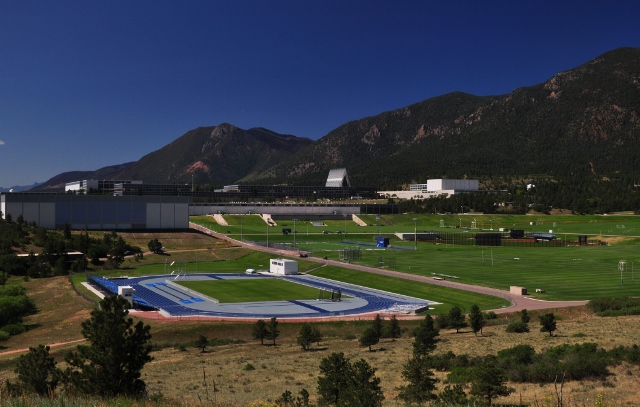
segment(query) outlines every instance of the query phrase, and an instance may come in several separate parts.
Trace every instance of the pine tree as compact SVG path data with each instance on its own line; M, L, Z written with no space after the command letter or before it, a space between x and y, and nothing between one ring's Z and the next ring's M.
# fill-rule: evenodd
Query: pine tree
M471 394L485 398L490 406L493 399L502 396L506 396L512 393L514 389L507 387L506 384L508 378L506 372L496 365L495 357L487 357L484 362L476 366L472 371L472 383Z
M15 386L8 382L7 383L9 390L13 393L34 392L42 396L46 396L53 393L58 383L58 379L60 371L56 368L56 364L53 357L49 353L50 347L41 344L36 348L30 347L29 352L20 356L15 372L18 376L19 385Z
M548 313L538 317L540 321L541 326L540 331L543 332L548 332L551 337L553 332L557 329L556 324L556 318L554 314L552 313Z
M394 314L390 319L389 329L389 333L392 339L393 338L400 338L402 334L402 331L399 322L395 316Z
M266 323L264 320L260 319L253 325L252 331L252 335L254 339L258 339L261 340L261 344L264 345L264 340L267 335L267 330Z
M310 345L314 338L313 334L313 330L311 326L307 323L302 325L299 334L297 338L297 342L305 351L309 349Z
M434 327L434 320L430 315L426 315L414 332L415 339L413 345L413 354L422 356L430 353L435 349L438 342L439 330Z
M421 404L436 398L434 392L436 388L435 384L439 381L434 378L434 373L430 370L430 366L428 356L424 355L415 355L403 366L402 376L408 383L400 387L399 398L409 404L417 403Z
M465 317L460 308L455 306L450 309L448 316L448 321L449 325L452 329L456 329L456 333L458 333L460 329L467 327L468 325L465 319Z
M100 308L92 311L91 318L81 324L83 336L89 341L90 345L77 345L77 351L68 353L65 360L70 367L66 370L66 374L76 388L82 392L107 397L122 395L131 396L139 396L145 394L146 384L141 378L141 370L147 362L151 361L150 326L139 322L134 325L133 318L127 318L129 302L120 296L112 296L104 298L100 303Z
M378 340L382 337L383 325L383 321L379 314L376 314L376 315L373 321L373 329L378 339Z
M485 326L486 322L482 313L477 305L472 305L469 316L469 322L474 333L477 337L477 332L482 332L482 328Z
M209 341L206 336L202 335L200 335L198 339L195 343L195 347L202 349L200 353L204 353L206 349L206 348L209 344Z
M276 339L279 335L279 331L277 327L278 326L278 322L276 317L272 317L266 327L267 331L266 338L272 340L275 347L276 343Z
M372 350L371 346L376 344L379 342L379 338L376 332L374 327L369 327L362 333L359 339L360 346L368 346L370 352Z

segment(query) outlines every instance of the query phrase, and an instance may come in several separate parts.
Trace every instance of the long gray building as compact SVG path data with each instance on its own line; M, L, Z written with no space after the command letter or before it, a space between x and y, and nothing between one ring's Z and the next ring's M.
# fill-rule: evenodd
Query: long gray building
M39 226L51 229L62 229L67 222L72 229L105 230L132 229L185 229L189 227L189 198L177 196L119 196L97 195L52 195L9 193L0 195L0 209L4 218L8 213L15 221L21 214L25 221L30 222L34 221Z

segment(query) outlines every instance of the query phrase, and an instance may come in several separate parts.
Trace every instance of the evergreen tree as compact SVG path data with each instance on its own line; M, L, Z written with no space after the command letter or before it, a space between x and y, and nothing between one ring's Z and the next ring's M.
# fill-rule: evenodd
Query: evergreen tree
M469 316L469 320L472 330L477 337L477 332L482 332L482 328L485 326L486 322L482 313L477 305L472 305Z
M199 337L197 341L195 343L195 347L201 349L201 353L204 353L206 349L206 348L209 344L209 341L206 336L202 335L199 335Z
M530 316L528 313L527 309L523 309L520 313L521 322L525 324L528 324L530 320Z
M320 347L320 342L323 338L323 336L318 327L317 326L313 326L312 329L312 342L316 342Z
M383 321L380 315L381 314L376 314L376 315L373 321L373 329L378 339L382 338L383 325Z
M408 404L421 403L434 399L435 397L433 393L437 382L430 369L429 354L435 350L438 340L439 331L435 328L433 318L427 314L418 327L414 330L413 355L403 367L402 376L408 383L400 387L400 392L399 397Z
M445 314L440 314L436 316L435 320L435 324L436 328L440 330L443 329L447 329L450 327L448 319L448 316Z
M50 347L41 344L36 348L30 347L29 352L20 356L16 369L14 370L18 375L18 387L7 382L9 389L12 393L30 392L34 392L41 396L46 396L52 394L57 386L60 373L56 366L55 360L49 353Z
M548 313L538 317L540 321L541 326L540 331L543 332L548 332L551 337L553 332L554 331L556 330L556 318L554 314L552 313Z
M434 351L439 340L437 338L439 335L439 330L434 327L434 321L430 315L426 315L414 332L415 339L413 343L413 354L423 356Z
M421 404L436 398L434 392L436 388L435 384L439 381L434 378L434 374L430 369L429 357L425 355L414 354L403 367L402 376L405 380L407 384L400 387L400 391L398 397L409 405L414 403Z
M310 345L314 338L313 334L313 330L311 326L307 323L302 325L299 334L297 338L297 342L305 351L309 349Z
M321 373L318 378L319 405L366 407L379 407L384 399L383 393L380 386L380 379L375 376L375 370L367 362L362 359L352 364L349 359L345 357L343 353L332 353L329 357L323 358L320 364Z
M451 405L460 406L465 406L469 404L469 401L464 391L463 387L459 384L455 384L452 388L450 385L445 386L444 388L438 396L439 401L446 406L453 406Z
M450 328L455 329L457 334L460 329L467 327L468 325L465 319L465 317L460 308L454 305L450 310L448 314L448 318L447 318Z
M65 371L73 386L82 392L107 397L122 395L129 396L140 396L146 393L146 384L141 378L141 371L145 364L153 359L149 356L151 349L149 342L151 338L150 327L140 322L134 325L133 318L127 318L129 302L120 296L111 296L103 299L100 303L100 308L92 311L91 318L81 324L83 336L89 341L90 345L77 345L77 351L68 353L65 360L70 367Z
M261 344L264 345L264 340L267 336L267 326L265 321L261 319L260 319L254 323L252 330L252 335L254 339L258 339L261 340Z
M368 346L369 350L369 351L373 351L371 347L379 342L379 338L376 332L374 327L369 327L362 333L359 339L360 346Z
M351 383L351 365L348 358L346 358L342 352L338 353L334 352L329 356L321 360L320 366L320 374L317 380L318 383L319 405L331 405L336 406L341 405Z
M276 339L279 335L278 324L276 317L272 317L266 327L267 331L267 336L266 334L267 339L271 339L273 342L274 347L276 344Z
M383 392L380 386L380 378L375 376L375 369L370 366L365 360L361 359L352 364L350 376L350 384L346 392L344 405L358 407L380 407L384 398Z
M484 362L479 364L473 369L471 374L472 378L472 383L471 394L485 398L488 404L491 405L493 399L497 397L506 396L510 394L515 390L506 386L508 377L505 371L496 365L495 357L487 357Z
M400 338L402 334L402 331L399 322L395 316L394 314L390 319L389 328L389 336L392 338Z

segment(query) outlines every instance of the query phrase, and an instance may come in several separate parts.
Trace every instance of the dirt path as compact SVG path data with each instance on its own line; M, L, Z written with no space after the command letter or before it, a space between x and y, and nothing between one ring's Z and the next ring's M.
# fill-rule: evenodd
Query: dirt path
M47 345L45 345L51 348L67 345L86 341L86 339L77 339L79 340L74 340L72 341L55 343ZM29 351L29 348L23 348L21 349L16 349L9 351L4 352L0 352L0 356L10 355L12 354L21 353Z
M588 301L547 301L534 299L526 296L514 295L507 291L491 288L444 280L435 280L429 277L353 264L344 263L339 261L322 259L308 256L305 260L322 264L341 267L370 273L382 275L446 287L503 298L511 302L511 306L494 310L497 313L505 313L517 311L524 309L531 310L535 310L570 307L586 305ZM217 238L222 239L253 250L271 253L281 256L293 257L297 257L298 253L294 251L268 248L256 245L248 244L238 241L227 236L210 230L199 225L190 223L190 227Z

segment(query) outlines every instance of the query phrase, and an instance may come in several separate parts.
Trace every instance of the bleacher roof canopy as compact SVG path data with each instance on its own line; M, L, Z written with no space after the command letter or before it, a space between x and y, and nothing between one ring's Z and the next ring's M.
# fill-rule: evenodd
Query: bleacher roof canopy
M330 170L325 187L351 187L348 177L346 168L340 168L338 169L334 169Z

